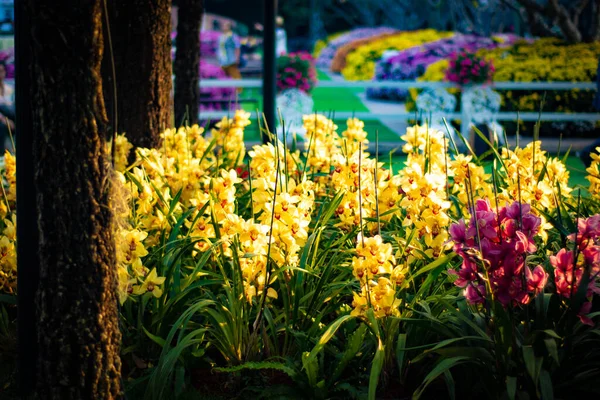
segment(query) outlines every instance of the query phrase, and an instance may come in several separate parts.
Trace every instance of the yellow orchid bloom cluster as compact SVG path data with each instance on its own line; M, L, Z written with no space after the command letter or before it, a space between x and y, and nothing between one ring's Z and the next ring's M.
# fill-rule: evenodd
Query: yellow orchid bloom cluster
M235 213L236 185L241 182L235 170L223 169L229 162L226 146L221 146L216 153L210 152L211 140L204 139L202 127L195 126L166 130L162 135L163 143L160 149L137 149L135 162L120 179L128 191L132 207L131 213L121 235L129 234L133 229L140 232L140 240L148 247L156 246L171 230L171 226L190 206L196 209L184 223L190 238L195 241L195 251L208 251L216 237L216 229L213 223L213 216L222 229L227 217ZM119 273L122 301L129 295L137 295L150 291L157 297L163 294L160 285L165 281L155 270L149 271L142 266L140 256L127 262L128 258L124 256ZM236 113L236 118L221 123L214 141L221 139L227 144L231 138L237 137L249 121L243 119L249 115ZM116 141L116 153L126 160L130 149L127 140ZM223 250L225 255L231 255L229 236L224 234L222 244L217 251ZM245 148L241 151L236 147L237 154L232 159L245 155ZM243 146L243 137L234 140ZM177 203L172 201L175 195L179 195ZM228 129L223 128L228 123Z
M16 243L16 214L14 211L9 213L6 217L0 224L2 234L0 236L0 293L16 293L17 285L17 266Z
M545 151L541 150L541 141L532 141L523 148L517 148L513 150L502 148L501 158L505 168L505 186L498 195L498 203L503 204L518 200L532 206L532 211L537 215L537 208L554 210L558 205L555 200L560 197L568 198L572 190L568 185L569 173L564 164L556 158L548 158ZM542 220L542 227L539 234L545 242L547 236L547 230L552 227L543 215L538 215Z
M209 250L213 240L217 237L215 224L213 218L219 226L219 231L221 231L227 220L233 215L235 215L235 201L237 193L236 184L241 183L242 179L238 177L236 170L219 170L219 176L213 177L207 177L203 179L200 190L198 190L190 201L191 205L195 207L196 212L191 215L186 224L189 230L189 236L196 241L195 246L195 250L202 252ZM220 233L224 241L218 250L223 250L225 255L231 256L229 237L226 230Z
M600 156L592 151L591 155L592 159L591 165L585 170L588 174L585 178L590 182L589 191L590 195L597 200L600 200ZM596 147L596 152L600 153L600 147Z
M115 140L114 147L115 145L114 160L114 166L115 170L120 172L124 172L129 165L128 157L133 146L127 139L124 134L120 134L115 136ZM110 153L110 149L108 152Z
M362 149L366 150L369 142L367 139L367 133L364 129L364 122L356 118L349 118L347 121L347 129L342 132L342 149L345 154L353 154L358 151L362 143Z
M267 276L267 257L269 250L269 226L261 223L257 223L252 219L245 220L234 214L229 214L224 222L222 232L229 241L237 240L237 249L241 272L242 272L245 297L250 304L256 296L260 296L263 292ZM278 298L277 292L270 287L267 292L267 296L273 298Z
M14 209L16 204L16 160L14 156L6 149L4 160L4 177L6 181L7 185L5 192L5 200L9 203L4 206L11 208L9 209ZM0 215L0 216L4 217L6 215Z
M3 191L0 197L0 293L16 294L17 284L16 228L16 159L8 150L5 152L3 176L6 184L0 182Z
M483 167L472 162L472 156L468 155L458 154L449 163L449 175L453 178L453 182L451 194L455 195L461 207L458 214L467 215L471 215L468 206L472 200L485 199L490 199L494 197L493 187L489 182L491 175L486 174Z
M251 158L250 166L253 190L252 194L253 210L259 222L268 227L270 240L272 240L270 256L280 267L285 265L296 266L298 262L298 254L308 237L308 227L310 223L314 199L314 183L305 177L301 178L293 155L279 143L275 146L268 144L254 147L249 153Z
M164 179L151 168L146 168L142 167L134 167L128 175L129 182L124 183L129 190L132 206L132 217L131 225L136 226L148 233L148 237L145 241L149 247L159 243L162 232L170 232L170 224L167 218L171 193L169 187L164 184Z
M414 231L416 238L422 239L428 248L426 252L433 256L439 256L447 247L448 234L447 229L450 223L450 219L447 213L450 208L446 190L447 180L446 166L448 162L446 153L447 145L443 132L431 129L426 125L416 126L407 128L407 132L402 138L406 143L402 149L407 155L406 167L399 172L399 190L402 195L399 205L405 212L403 224L407 231L407 237Z
M290 153L288 148L286 150L281 142L277 142L276 146L271 143L261 145L257 145L247 154L251 157L250 166L252 176L257 182L252 181L257 189L263 186L267 186L264 182L272 182L273 187L276 179L276 175L279 175L279 183L283 182L286 175L292 177L299 177L298 162L298 151L294 154ZM261 194L265 191L257 190L254 195ZM279 162L279 173L277 173L277 166Z
M172 163L183 164L187 160L199 158L203 158L203 163L199 166L203 169L208 170L215 161L214 155L210 154L205 154L210 144L210 140L204 137L204 129L198 125L179 127L178 129L167 129L160 135L163 141L162 145L162 149L157 149L164 155L163 166L165 168ZM169 160L169 164L165 163Z
M124 303L130 294L141 295L149 291L153 293L156 297L160 297L162 292L159 286L164 280L157 282L156 277L156 272L154 269L152 275L149 274L149 269L143 265L142 258L149 254L143 243L144 239L148 236L147 232L137 229L119 229L116 235L116 254L118 270L118 293L121 304Z
M233 168L243 161L245 154L245 146L243 141L244 135L244 128L250 124L250 113L242 110L237 110L232 118L224 117L220 122L216 124L216 128L211 131L213 139L216 139L217 151L217 156L219 159L219 163L222 168Z
M396 298L397 291L403 287L406 270L402 267L396 266L396 262L391 244L383 242L381 236L377 235L373 237L364 238L361 232L357 236L356 254L352 261L353 274L360 283L361 288L359 293L354 292L352 305L354 309L350 314L356 316L362 316L369 308L373 309L375 316L379 318L392 315L398 316L401 300Z
M357 151L349 157L346 157L341 154L334 155L334 171L331 177L331 186L344 191L344 196L335 213L340 219L338 226L349 228L360 226L361 218L375 218L377 209L377 200L375 191L376 187L374 179L375 175L375 168L381 167L381 164L376 166L376 161L368 157L368 153Z
M337 130L338 128L333 121L320 114L303 115L303 125L306 131L306 136L308 140L305 145L307 156L307 166L310 173L325 174L330 174L333 155L340 153L340 139ZM321 176L314 180L322 185L318 188L320 193L328 183L328 176Z

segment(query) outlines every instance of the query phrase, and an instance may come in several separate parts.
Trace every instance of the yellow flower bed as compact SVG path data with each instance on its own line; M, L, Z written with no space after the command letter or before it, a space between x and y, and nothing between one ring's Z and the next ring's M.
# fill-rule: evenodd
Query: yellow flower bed
M347 58L349 54L351 54L358 49L364 46L368 46L372 43L382 42L388 38L398 35L394 32L384 32L377 35L354 40L342 46L336 51L331 64L331 71L337 73L341 73L347 65Z
M415 46L453 36L453 32L440 32L430 29L416 31L399 33L374 42L370 42L361 46L349 54L346 59L346 65L341 72L346 80L369 80L374 77L375 67L375 62L380 59L386 50L403 50Z
M481 55L493 59L496 70L494 81L536 82L540 81L595 82L600 52L600 43L583 43L572 45L567 45L556 39L540 39L532 44L526 43L520 43L508 49L500 49L481 51ZM592 100L595 92L589 91L551 91L546 94L545 105L546 109L558 112L575 111L579 112L592 111ZM508 91L503 93L503 109L507 111L538 111L542 96L542 92L524 91Z
M321 52L326 46L327 48L328 43L340 36L348 32L346 31L340 31L342 32L337 32L333 34L329 35L324 39L320 39L316 41L313 50L313 59L317 59Z
M352 250L345 262L334 268L351 270L354 278L353 315L363 316L371 306L377 316L399 315L400 300L396 295L406 287L405 278L413 264L442 256L451 250L448 229L455 215L468 215L475 199L494 199L503 204L517 198L537 209L554 211L558 195L566 202L571 198L566 167L557 159L548 157L537 141L522 149L503 150L499 157L503 166L497 170L498 184L495 188L488 173L468 155L449 155L444 133L424 126L409 127L403 137L406 160L403 169L392 171L367 152L368 140L363 121L349 118L346 130L339 134L337 125L322 115L304 115L304 125L311 140L305 143L304 151L291 151L281 143L256 145L249 152L248 171L241 169L246 152L243 140L245 127L250 124L249 113L238 111L232 119L224 118L207 137L199 126L165 130L162 136L165 144L159 149L136 149L136 162L127 167L127 157L132 147L122 135L116 141L115 165L117 178L114 183L121 200L114 213L119 221L116 239L120 300L122 304L143 296L148 299L169 297L167 274L162 263L165 249L190 238L189 253L182 259L180 289L188 287L205 275L218 272L220 258L235 261L243 291L239 299L255 306L260 295L276 300L282 294L267 269L269 257L287 281L292 278L309 238L320 228L323 204L335 202L327 219L333 218L332 229L353 234ZM5 189L0 205L0 293L16 293L15 159L7 152L3 173ZM598 160L597 156L589 170L592 196L599 196ZM201 257L214 257L213 270L198 271L194 266ZM542 217L542 237L550 227Z
M521 42L509 48L499 48L491 50L480 50L478 54L492 60L496 69L493 79L497 82L511 81L516 82L550 82L555 81L578 82L595 82L600 53L600 43L583 43L572 45L567 45L556 39L539 39L533 43ZM547 91L544 108L557 112L592 112L593 91L571 90L573 91ZM502 111L538 111L543 97L542 91L522 91L501 91L502 99ZM430 65L424 75L417 80L424 81L442 81L448 64L445 59ZM407 102L407 109L414 110L418 90L410 89L411 97Z

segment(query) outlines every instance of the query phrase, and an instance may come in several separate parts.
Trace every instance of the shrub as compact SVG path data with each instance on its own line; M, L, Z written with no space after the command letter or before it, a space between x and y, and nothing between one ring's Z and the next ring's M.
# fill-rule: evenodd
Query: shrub
M491 83L493 74L495 70L494 66L492 62L476 55L477 54L466 52L462 52L452 55L449 59L449 63L445 75L445 80L462 85L477 84Z
M292 53L278 57L277 62L277 87L278 91L282 91L286 89L296 88L304 92L308 93L312 90L316 83L316 71L314 65L314 61L310 54L305 52Z

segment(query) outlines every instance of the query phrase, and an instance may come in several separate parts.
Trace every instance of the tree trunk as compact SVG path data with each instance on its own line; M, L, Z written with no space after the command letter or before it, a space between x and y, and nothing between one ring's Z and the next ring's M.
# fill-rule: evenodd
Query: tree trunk
M186 121L191 125L198 123L198 113L200 97L199 82L200 42L200 26L202 18L203 4L202 0L180 0L178 8L177 48L174 66L175 81L174 100L175 122L176 126Z
M116 126L118 133L125 133L132 144L137 147L158 147L160 143L160 132L172 125L171 101L172 77L170 26L171 22L170 10L171 0L129 0L108 2L109 25L112 42L112 53L106 40L105 61L102 68L106 103L112 129ZM116 83L113 87L111 57L114 57ZM116 86L116 116L114 110L114 86Z
M37 397L45 399L113 399L121 396L119 347L121 338L118 324L116 264L109 196L111 170L108 162L101 128L106 123L100 69L103 50L101 0L79 0L76 5L67 0L29 0L28 4L32 23L32 69L33 161L39 234L40 282L37 296L39 361L38 370Z

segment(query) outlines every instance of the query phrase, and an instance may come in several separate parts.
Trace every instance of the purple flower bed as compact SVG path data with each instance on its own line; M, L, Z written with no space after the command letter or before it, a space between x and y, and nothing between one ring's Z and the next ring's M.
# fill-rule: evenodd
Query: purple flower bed
M200 36L200 54L204 57L215 57L217 52L218 42L221 33L217 31L205 30L206 31L201 31Z
M0 51L0 61L2 61L6 63L6 78L9 79L14 79L14 72L15 68L14 63L14 48L7 48L7 49Z
M481 49L492 49L498 47L510 46L521 38L515 35L505 34L495 35L499 40L481 36L456 34L455 36L407 49L392 57L378 61L376 67L375 81L392 81L415 80L423 74L429 65L440 60L448 58L453 54L459 52L475 52ZM367 97L373 99L381 99L399 101L405 101L408 95L408 89L385 88L373 88L367 90Z
M380 27L376 28L357 28L334 39L322 50L317 59L316 64L317 67L329 70L333 59L337 50L344 45L355 40L366 38L386 33L390 33L396 31L395 29L387 27Z
M216 101L214 102L202 102L200 105L200 111L216 111L229 109L233 111L236 107L235 100L235 88L201 88L201 99L206 101L207 99ZM200 60L200 80L209 79L230 79L221 68L220 66Z
M204 30L200 32L200 54L204 57L216 57L218 42L221 32L217 31L209 30ZM177 32L171 32L171 40L176 42Z

